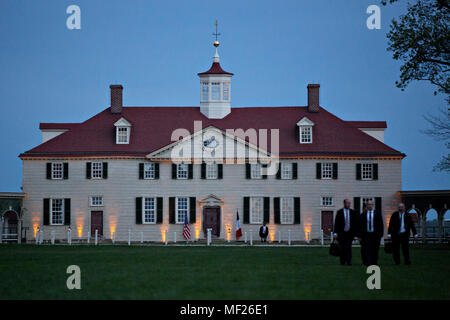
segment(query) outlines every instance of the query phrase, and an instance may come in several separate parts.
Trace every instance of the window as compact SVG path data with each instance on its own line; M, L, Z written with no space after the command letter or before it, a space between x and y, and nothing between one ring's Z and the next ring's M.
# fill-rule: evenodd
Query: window
M261 224L263 221L263 197L253 197L249 199L251 200L250 212L250 223L253 224Z
M300 143L312 143L312 127L310 126L304 126L300 127Z
M187 179L188 177L188 164L178 164L177 167L177 179Z
M94 178L102 178L103 176L103 163L101 162L94 162L92 163L91 172L91 177Z
M63 199L51 199L51 209L50 216L51 214L50 220L52 225L63 225L63 217L64 219L63 210Z
M101 196L93 196L91 197L90 198L90 206L96 207L103 206L103 197Z
M322 171L322 179L332 179L333 175L333 164L331 163L322 163L321 169Z
M128 144L129 142L129 127L117 127L116 130L116 143L119 144Z
M155 179L155 164L153 163L145 163L144 166L144 179Z
M184 223L186 217L188 213L188 198L186 197L180 197L176 198L176 223Z
M372 180L373 178L373 164L363 163L361 166L361 174L362 180Z
M294 222L294 208L293 202L294 202L292 197L284 197L280 198L280 220L281 224L293 224Z
M52 179L62 179L63 177L63 163L52 163Z
M216 82L213 82L212 85L211 100L220 100L220 83Z
M217 179L218 175L217 164L206 164L206 178L209 179Z
M254 179L261 179L262 177L261 168L261 164L259 163L255 163L257 164L251 164L251 178Z
M143 208L144 208L143 213L143 223L152 224L156 223L156 199L154 198L143 198L143 203L144 201Z
M292 164L290 163L281 163L281 178L284 179L292 179Z
M206 101L209 100L209 86L208 82L202 82L202 101Z
M333 197L325 196L326 197L321 197L321 206L333 206Z
M221 100L226 100L226 101L230 100L230 83L228 82L224 82L223 85L223 99Z

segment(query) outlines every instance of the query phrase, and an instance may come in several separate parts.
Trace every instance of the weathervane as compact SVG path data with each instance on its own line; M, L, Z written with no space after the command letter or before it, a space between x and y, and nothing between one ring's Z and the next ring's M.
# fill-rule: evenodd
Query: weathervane
M216 18L215 27L215 33L213 33L213 36L215 36L214 46L217 47L219 46L218 35L219 37L220 33L218 33L218 22Z

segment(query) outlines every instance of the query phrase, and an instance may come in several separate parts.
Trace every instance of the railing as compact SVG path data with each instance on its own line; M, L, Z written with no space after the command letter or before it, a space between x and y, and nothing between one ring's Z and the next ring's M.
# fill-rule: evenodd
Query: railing
M8 226L10 227L5 227L3 228L2 237L2 241L17 241L18 239L17 226Z

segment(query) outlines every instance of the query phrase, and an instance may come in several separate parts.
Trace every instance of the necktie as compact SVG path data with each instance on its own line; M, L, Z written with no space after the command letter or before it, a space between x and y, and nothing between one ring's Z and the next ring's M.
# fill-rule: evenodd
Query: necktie
M372 211L370 211L369 214L369 232L372 232Z
M349 221L348 210L345 210L345 227L344 231L347 231L345 232L349 231Z

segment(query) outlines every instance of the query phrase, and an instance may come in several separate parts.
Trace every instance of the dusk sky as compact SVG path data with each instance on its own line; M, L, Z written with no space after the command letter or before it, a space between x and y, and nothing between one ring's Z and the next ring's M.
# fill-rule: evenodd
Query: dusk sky
M214 52L213 35L215 18L219 20L221 66L232 73L232 107L267 106L306 106L307 83L320 83L321 106L344 120L386 120L388 125L384 143L408 155L403 161L403 190L450 189L450 175L432 171L433 167L448 151L442 142L437 142L422 133L428 126L422 116L428 113L437 114L439 109L446 107L444 96L433 94L435 88L425 82L414 82L403 92L395 86L401 63L393 60L387 46L386 36L391 19L405 12L404 2L382 7L379 0L327 1L233 1L153 1L145 0L33 1L1 0L0 5L0 102L3 116L0 121L2 130L0 168L1 172L0 191L20 191L22 176L22 161L18 158L19 154L41 143L40 122L81 122L109 107L109 85L115 83L124 85L124 106L198 106L200 98L198 72L206 71L210 66ZM81 8L81 30L69 30L66 26L66 8L73 3ZM367 7L373 4L381 6L381 30L370 30L366 27Z

